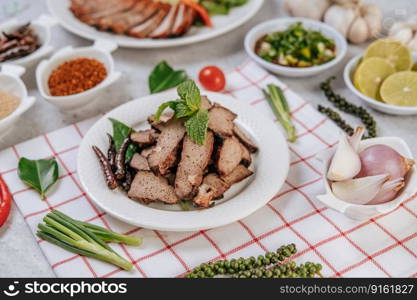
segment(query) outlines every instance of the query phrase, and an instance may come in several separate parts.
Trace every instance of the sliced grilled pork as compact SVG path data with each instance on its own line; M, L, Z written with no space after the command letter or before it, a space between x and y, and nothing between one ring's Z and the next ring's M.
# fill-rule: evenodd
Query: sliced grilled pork
M140 154L147 159L148 159L151 153L155 151L156 146L152 146L147 148L146 148L142 150Z
M233 130L234 135L238 138L243 145L252 153L254 153L258 151L258 149L257 145L246 136L239 128L235 123Z
M140 148L149 146L155 143L159 135L154 129L150 129L148 130L144 130L136 132L134 132L130 135L130 139L134 142L138 144Z
M170 36L171 34L172 27L176 19L176 17L179 5L172 5L167 15L163 20L159 26L152 32L149 35L150 38L166 38Z
M117 3L117 4L102 10L93 13L87 14L85 14L79 17L81 21L82 21L90 25L97 26L98 26L101 19L107 17L127 11L134 7L134 6L137 2L137 0L122 0Z
M135 153L130 162L130 166L136 170L139 171L150 171L150 168L147 159L143 156L137 153Z
M93 13L114 5L117 4L118 0L109 0L111 1L103 0L71 0L70 10L74 13L74 15L78 17L87 14Z
M166 123L162 130L157 142L156 146L154 150L150 155L148 159L149 164L152 170L159 172L162 175L166 174L169 168L171 168L175 163L178 149L183 138L185 134L185 128L181 120L176 119L172 119Z
M173 114L162 114L159 121L155 121L153 118L153 116L148 117L147 121L152 128L160 132L168 121L173 118Z
M237 183L250 176L254 173L253 172L249 170L249 169L242 165L238 165L231 173L225 176L222 176L221 179L225 182L230 185Z
M219 173L224 176L229 174L239 165L242 160L242 150L241 145L238 140L234 136L229 138L225 139L222 145L218 151L218 158L216 163L216 167Z
M176 19L173 25L172 31L172 35L175 36L183 35L186 31L187 32L194 21L195 17L195 14L194 10L190 8L183 4L180 4Z
M167 15L171 7L171 5L160 3L157 12L150 18L141 24L134 27L127 31L128 35L130 35L134 37L143 38L148 37L148 35L156 29L162 22Z
M214 140L213 132L208 132L205 143L203 145L199 145L193 142L189 136L184 137L183 147L181 155L181 160L178 166L175 184L175 191L179 199L188 200L192 198L196 192L196 190L203 180L203 176L210 159L213 150Z
M216 199L222 196L230 187L230 185L221 179L218 175L214 173L210 173L204 177L202 185L199 188L197 196L192 201L199 206L205 208L210 207L213 199Z
M239 145L241 145L242 153L242 159L241 163L246 167L249 167L251 165L252 161L252 159L250 151L242 144Z
M202 97L201 95L201 108L204 109L209 110L211 109L213 105L209 99L208 98L208 97L203 95Z
M170 204L174 204L178 201L173 187L169 185L166 179L156 175L151 172L147 171L139 171L136 175L133 181L130 189L127 195L131 198L144 201L146 202L159 201Z
M210 109L209 114L209 122L208 127L217 134L223 137L228 137L233 135L234 124L233 122L237 116L236 114L218 104L214 104L212 108Z
M140 24L144 22L153 16L157 13L160 6L160 4L151 0L143 0L139 2L129 11L104 18L100 20L99 26L101 30L111 30L117 33L125 33L131 28Z

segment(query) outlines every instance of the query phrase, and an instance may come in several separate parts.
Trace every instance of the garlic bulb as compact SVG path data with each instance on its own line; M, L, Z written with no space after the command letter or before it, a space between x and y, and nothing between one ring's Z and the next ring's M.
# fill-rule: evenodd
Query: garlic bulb
M362 16L367 25L368 29L368 39L372 38L376 38L380 33L382 28L382 23L383 17L381 9L376 5L374 4L365 4L360 7L360 13Z
M361 0L332 0L333 3L341 5L350 4L356 5L361 3L363 1Z
M406 23L408 22L397 22L393 24L389 30L388 35L391 36L395 35L397 32L401 30L406 28L410 28L410 26Z
M301 17L310 18L316 20L321 20L325 12L330 5L330 0L307 0L309 1L301 0L284 0L284 9L291 15L297 17Z
M409 27L404 27L396 32L396 33L390 36L391 38L400 42L404 44L408 44L413 38L413 30Z
M349 142L345 133L343 131L340 137L338 146L336 151L331 161L327 176L328 179L334 181L342 181L350 179L356 176L360 172L361 168L361 162L358 154Z
M365 42L368 38L370 34L368 28L368 26L365 20L365 19L360 16L355 19L349 29L347 36L350 42L357 44Z
M381 190L383 185L389 178L388 173L383 175L379 175L353 179L345 181L337 182L332 183L332 190L335 196L341 200L351 203L356 204L362 205L367 203L371 201Z
M347 36L349 28L356 16L355 10L352 6L344 5L346 6L338 5L332 5L326 12L324 16L324 22L334 28L338 31L345 37Z
M417 52L417 34L407 43L409 44L407 44L410 50L416 52Z

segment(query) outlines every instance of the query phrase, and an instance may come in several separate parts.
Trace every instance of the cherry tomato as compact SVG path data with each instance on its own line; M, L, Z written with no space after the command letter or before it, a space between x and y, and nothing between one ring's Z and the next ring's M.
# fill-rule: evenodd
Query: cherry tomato
M206 66L200 71L199 76L199 80L205 89L212 91L220 91L224 89L226 84L226 81L225 76L222 70L215 66Z

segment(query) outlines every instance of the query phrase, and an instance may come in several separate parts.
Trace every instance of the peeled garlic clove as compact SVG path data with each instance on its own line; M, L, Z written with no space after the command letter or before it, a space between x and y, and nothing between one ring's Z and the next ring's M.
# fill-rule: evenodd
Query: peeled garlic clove
M360 17L357 17L352 23L348 31L347 37L349 41L355 44L359 44L364 42L368 39L369 33L368 26L364 18Z
M324 16L324 22L334 28L338 31L345 37L346 37L350 26L355 18L356 14L353 8L348 6L336 5L332 5L326 12Z
M351 203L356 204L362 205L367 203L377 195L381 190L383 185L389 178L388 174L372 176L354 179L349 180L340 182L336 182L332 183L332 190L335 196L341 200Z
M395 34L389 37L404 44L410 43L409 42L412 40L413 36L413 30L409 27L405 27L395 33Z
M303 0L285 0L284 3L284 9L291 15L297 17L301 17L308 18L316 20L321 20L325 12L330 5L330 0L311 0L307 1Z
M356 176L360 172L361 168L361 162L358 154L349 142L345 133L343 131L340 137L338 146L336 151L331 161L327 176L328 179L334 181L342 181L350 179Z
M384 183L380 191L371 201L366 204L371 205L373 205L385 203L391 201L395 199L399 191L405 186L405 182L403 178L399 178L399 179L394 180Z
M349 137L349 141L352 147L356 152L359 150L359 146L363 136L365 132L365 128L361 126L357 126L359 127L356 127L355 131L351 137Z

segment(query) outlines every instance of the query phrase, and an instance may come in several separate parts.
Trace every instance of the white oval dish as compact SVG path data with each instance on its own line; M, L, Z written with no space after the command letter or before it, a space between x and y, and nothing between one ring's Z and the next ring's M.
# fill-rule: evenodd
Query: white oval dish
M20 78L25 72L25 67L8 64L2 64L0 68L1 68L0 77L0 89L12 94L19 98L21 102L15 111L4 119L0 120L0 137L6 134L11 129L14 124L22 114L28 110L35 102L35 98L28 95L27 89L23 82Z
M255 15L259 11L263 4L264 0L251 0L246 4L240 7L233 8L227 16L215 16L212 18L213 28L203 27L198 27L194 26L187 34L181 37L165 39L141 39L122 35L118 35L107 32L98 31L93 27L83 23L73 16L72 12L69 10L70 0L48 0L47 2L49 11L59 20L60 25L69 31L77 35L90 40L101 39L106 39L116 42L120 47L139 48L160 48L180 46L200 42L217 37L233 30L245 23Z
M42 58L50 54L54 49L54 47L50 45L51 39L51 29L56 23L56 19L48 15L42 15L31 22L31 26L38 37L41 44L39 48L32 53L22 58L12 59L3 63L11 63L19 65L26 67L30 67ZM19 27L26 24L16 19L12 19L0 25L0 37L2 36L2 32L11 32L15 30Z
M91 148L94 144L104 151L108 148L108 140L106 133L112 133L111 123L107 118L114 118L136 129L150 128L146 120L150 115L154 114L160 104L171 99L176 99L177 95L175 90L148 96L127 103L111 111L98 121L86 134L80 146L77 164L78 176L85 191L98 206L111 215L127 223L151 229L171 231L191 231L212 228L228 224L243 218L265 205L279 190L286 179L289 168L289 153L287 143L274 122L270 119L255 111L253 107L243 103L232 97L222 94L209 92L205 93L211 101L219 103L238 114L237 123L259 146L260 150L254 157L254 162L251 168L255 173L244 181L234 186L225 195L224 199L217 202L213 208L198 210L182 211L178 205L165 205L161 203L154 206L148 206L128 198L126 194L120 191L112 191L107 188L99 163Z
M347 86L357 97L363 101L368 105L376 110L386 113L396 115L412 115L417 114L417 106L413 107L397 106L384 103L371 98L363 94L358 90L356 88L353 83L352 79L360 61L363 55L361 54L351 59L345 67L344 72L344 81ZM414 51L413 56L414 61L417 61L417 53Z
M42 96L45 100L63 110L69 110L82 107L91 103L91 100L98 95L100 91L111 85L121 77L121 73L114 70L114 61L111 53L118 48L116 44L106 40L97 40L92 46L86 47L74 48L70 46L61 49L50 58L41 62L36 69L36 79L38 88ZM51 74L59 65L76 58L80 58L81 57L95 59L103 63L107 71L107 76L101 83L90 89L84 92L67 96L51 96L49 92L48 81Z
M386 203L375 205L361 205L353 204L340 200L333 194L326 176L330 163L335 151L335 146L333 148L318 154L317 158L323 163L323 180L325 184L326 194L317 196L317 199L327 206L342 213L348 217L357 220L367 220L376 216L387 213L395 209L403 202L417 192L417 171L416 166L413 166L407 176L405 186L394 200ZM359 152L370 146L380 144L386 145L391 147L402 155L408 158L413 158L412 153L405 141L396 137L380 137L361 141L359 148Z
M250 30L246 35L244 43L245 49L249 56L264 68L276 74L277 74L289 77L306 77L318 74L336 65L343 59L346 54L347 48L347 43L344 37L338 32L330 26L320 22L304 18L286 17L288 18L281 18L268 21L259 24ZM329 62L319 66L307 67L303 68L287 67L268 62L258 56L255 52L255 45L258 40L265 35L273 32L286 30L290 26L296 22L302 22L305 28L320 31L325 37L333 39L335 41L337 54L335 59Z

